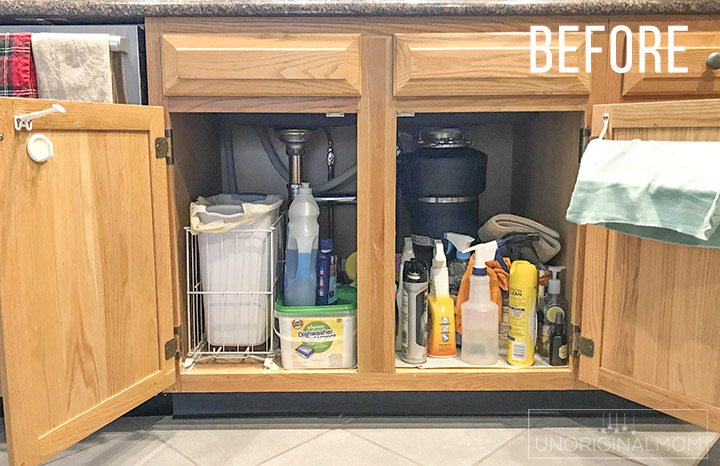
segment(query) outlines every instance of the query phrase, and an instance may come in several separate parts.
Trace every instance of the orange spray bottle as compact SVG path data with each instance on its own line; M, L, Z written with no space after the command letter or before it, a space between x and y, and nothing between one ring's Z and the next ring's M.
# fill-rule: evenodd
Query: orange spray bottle
M429 337L427 354L431 357L452 357L456 355L456 346L454 302L449 292L449 281L447 265L442 242L436 239L435 250L431 271L431 292L428 299L429 309L429 316L428 329Z

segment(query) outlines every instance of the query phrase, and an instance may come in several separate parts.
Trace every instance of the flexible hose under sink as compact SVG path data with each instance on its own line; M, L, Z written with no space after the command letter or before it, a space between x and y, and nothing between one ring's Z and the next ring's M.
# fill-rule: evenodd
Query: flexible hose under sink
M264 128L260 127L255 127L256 133L270 162L280 176L285 180L289 180L289 172L283 163L276 151L269 136ZM357 173L357 165L355 164L331 180L324 182L311 184L312 189L317 192L323 192L331 190L337 187L351 178Z
M285 180L289 180L289 172L283 163L272 144L271 140L267 133L265 128L261 127L254 127L256 134L270 162L278 174Z

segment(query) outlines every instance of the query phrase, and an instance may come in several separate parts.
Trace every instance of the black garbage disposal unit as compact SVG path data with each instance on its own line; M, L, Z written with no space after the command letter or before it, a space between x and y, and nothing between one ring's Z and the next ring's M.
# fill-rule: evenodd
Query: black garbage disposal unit
M458 128L434 128L423 128L420 132L419 149L401 156L401 176L402 195L410 215L411 230L414 246L432 246L432 240L443 238L443 233L450 231L476 236L478 228L478 197L486 188L487 154L469 147L473 143L465 138L462 130Z

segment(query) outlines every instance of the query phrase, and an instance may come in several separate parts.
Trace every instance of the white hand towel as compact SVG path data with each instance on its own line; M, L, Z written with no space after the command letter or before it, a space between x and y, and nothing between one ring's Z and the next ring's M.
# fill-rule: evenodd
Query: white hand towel
M113 103L113 90L109 40L109 34L74 34L52 33L34 33L32 37L32 49L37 75L39 98L44 99L109 103Z

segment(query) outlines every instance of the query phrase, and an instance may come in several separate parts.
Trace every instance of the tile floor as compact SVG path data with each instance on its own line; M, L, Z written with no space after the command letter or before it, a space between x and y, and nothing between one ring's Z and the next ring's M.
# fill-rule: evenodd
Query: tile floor
M602 464L615 465L671 465L720 464L720 443L713 448L718 436L709 435L690 425L678 423L647 422L635 424L636 435L647 444L647 438L672 439L677 445L672 454L647 447L631 459L619 452L614 454L598 448L589 453L589 448L578 450L575 440L599 438L596 418L547 418L531 421L532 429L528 430L528 419L509 417L445 418L391 418L379 419L357 418L284 419L270 418L234 419L174 419L170 417L124 417L48 461L51 466L257 466L313 466L317 465L368 466L429 466ZM8 463L3 435L0 439L0 466ZM552 454L548 454L547 444L557 446ZM529 450L533 439L537 445L536 450Z

